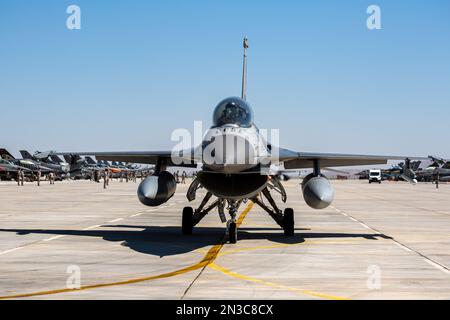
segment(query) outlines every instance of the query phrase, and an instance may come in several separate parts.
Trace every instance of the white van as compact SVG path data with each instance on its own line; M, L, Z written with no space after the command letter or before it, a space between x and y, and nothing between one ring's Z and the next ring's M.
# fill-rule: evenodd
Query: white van
M369 170L369 183L376 182L381 183L382 178L381 174L381 170L379 169L371 169L373 170Z

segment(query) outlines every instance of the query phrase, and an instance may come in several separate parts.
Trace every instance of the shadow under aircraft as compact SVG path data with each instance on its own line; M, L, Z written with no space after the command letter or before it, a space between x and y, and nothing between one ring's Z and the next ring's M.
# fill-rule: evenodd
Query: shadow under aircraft
M181 227L173 226L163 226L115 225L103 225L102 227L111 229L105 230L72 230L50 229L0 229L0 232L14 232L19 235L36 234L61 235L69 236L92 237L102 238L107 241L117 242L121 241L122 246L127 247L137 252L162 257L182 254L194 251L209 246L225 243L225 237L218 238L218 234L223 233L223 229L218 227L199 227L199 232L188 238L184 237L181 233ZM292 237L286 237L281 234L276 232L277 228L240 228L239 233L240 238L244 241L249 240L261 240L265 239L276 243L287 244L299 244L304 242L308 239L329 239L360 238L369 240L388 239L392 239L384 234L374 233L326 233L302 232L310 229L296 228L297 233ZM112 228L133 229L135 230L111 230Z

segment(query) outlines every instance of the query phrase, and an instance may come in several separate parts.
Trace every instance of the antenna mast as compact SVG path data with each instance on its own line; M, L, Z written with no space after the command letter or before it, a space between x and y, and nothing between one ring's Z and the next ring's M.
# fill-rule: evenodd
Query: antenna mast
M243 65L242 84L242 90L241 97L244 101L246 100L246 96L247 78L247 55L248 41L247 37L244 37L243 44L244 52L243 61Z

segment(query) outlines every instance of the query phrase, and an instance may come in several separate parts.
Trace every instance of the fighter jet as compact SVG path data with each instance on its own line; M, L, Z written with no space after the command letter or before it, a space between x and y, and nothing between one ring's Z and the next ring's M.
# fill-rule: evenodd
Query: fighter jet
M15 165L7 160L3 159L0 156L0 180L16 180L17 178L17 174L19 170L23 170L25 174L29 173L32 171L30 169L23 167Z
M450 161L434 156L429 156L430 161L429 161L423 165L419 166L416 170L414 170L418 180L423 181L435 181L439 178L439 181L450 181Z
M173 175L166 170L168 166L199 167L195 178L187 191L187 198L190 202L196 198L196 191L201 187L207 191L198 208L184 207L182 214L182 234L192 234L193 228L213 209L217 207L220 219L223 223L227 222L227 232L230 243L237 243L237 210L247 199L258 205L271 216L278 225L283 229L286 236L294 236L294 210L290 208L280 209L270 192L278 192L281 196L281 201L286 203L287 197L284 187L278 178L270 173L270 166L283 164L285 169L300 169L313 168L312 173L304 178L301 185L304 200L312 209L324 209L332 203L334 196L334 191L329 181L321 172L322 167L356 166L363 165L386 164L389 159L416 159L412 157L398 156L319 153L288 150L267 141L255 123L252 109L246 99L248 39L244 38L244 47L241 97L227 97L218 103L212 114L213 124L207 132L200 145L185 149L168 151L93 152L61 153L62 154L93 155L99 160L118 161L155 165L155 173L140 183L137 192L139 201L146 206L158 206L168 201L174 194L177 185ZM225 211L230 217L226 218Z
M25 175L31 175L34 180L33 173L35 174L39 169L43 175L47 174L54 170L48 167L37 161L30 159L17 159L10 153L5 149L0 149L0 158L2 158L17 166L19 166L28 169L28 171L25 171Z
M51 151L44 152L36 151L34 155L31 155L28 151L24 150L19 150L24 159L32 160L43 166L44 166L52 170L56 175L58 177L62 179L67 177L70 170L70 165L62 160L56 155L51 154Z

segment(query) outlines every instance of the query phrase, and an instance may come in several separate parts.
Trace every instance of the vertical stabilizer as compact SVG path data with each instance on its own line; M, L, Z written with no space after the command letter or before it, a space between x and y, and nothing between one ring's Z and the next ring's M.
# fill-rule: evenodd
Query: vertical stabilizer
M244 100L246 100L247 80L247 55L248 41L247 37L244 37L243 44L244 51L243 62L242 84L242 89L241 98Z

